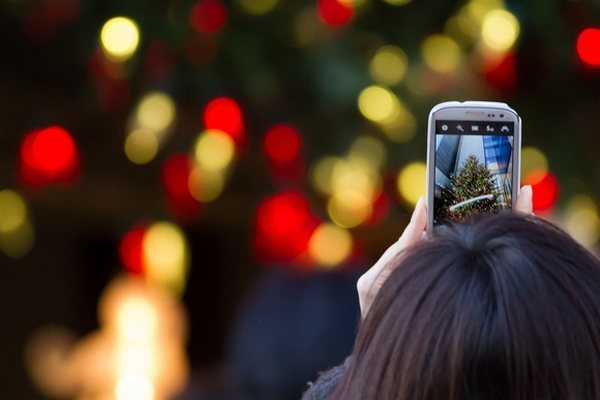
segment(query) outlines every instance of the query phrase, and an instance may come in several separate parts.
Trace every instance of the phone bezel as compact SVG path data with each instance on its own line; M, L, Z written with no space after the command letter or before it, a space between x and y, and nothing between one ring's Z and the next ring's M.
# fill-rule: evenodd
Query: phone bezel
M512 185L512 208L515 208L516 200L520 188L521 142L522 125L520 116L505 103L482 101L467 101L463 102L453 101L441 103L433 107L429 115L428 122L427 149L427 184L426 189L427 211L427 232L433 232L433 202L435 178L434 164L435 158L435 128L437 120L453 120L503 122L514 122L513 144ZM505 114L501 118L500 114Z

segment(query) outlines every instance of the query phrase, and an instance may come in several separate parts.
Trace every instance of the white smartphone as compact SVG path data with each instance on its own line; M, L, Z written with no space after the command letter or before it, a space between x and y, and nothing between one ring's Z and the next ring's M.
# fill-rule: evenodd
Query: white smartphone
M426 194L428 210L427 231L432 233L434 226L454 221L465 221L475 214L494 213L514 207L520 184L521 117L505 103L481 101L451 101L438 104L430 111L428 123L427 178Z

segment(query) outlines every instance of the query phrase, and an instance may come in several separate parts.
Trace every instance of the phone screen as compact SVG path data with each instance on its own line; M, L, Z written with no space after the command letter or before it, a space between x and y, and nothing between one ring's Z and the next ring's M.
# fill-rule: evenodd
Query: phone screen
M437 225L453 221L465 221L475 214L494 213L512 207L513 161L513 150L515 123L507 121L435 120L434 195L433 225Z

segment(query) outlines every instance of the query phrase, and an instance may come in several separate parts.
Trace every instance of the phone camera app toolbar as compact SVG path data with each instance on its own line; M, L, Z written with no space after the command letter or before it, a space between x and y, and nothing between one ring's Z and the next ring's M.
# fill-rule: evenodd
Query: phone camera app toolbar
M514 122L492 121L436 121L436 132L439 134L460 134L493 135L512 135L514 132Z

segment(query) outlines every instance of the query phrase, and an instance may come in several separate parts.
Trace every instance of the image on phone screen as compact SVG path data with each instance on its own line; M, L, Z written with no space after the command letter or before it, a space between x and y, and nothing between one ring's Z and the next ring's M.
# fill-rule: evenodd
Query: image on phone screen
M437 225L452 221L464 221L476 214L495 213L512 206L512 174L514 122L476 121L436 120L435 125L435 176L433 224Z

